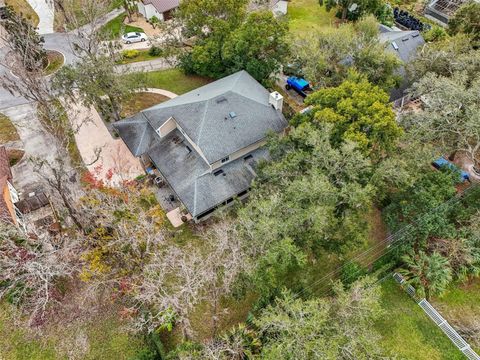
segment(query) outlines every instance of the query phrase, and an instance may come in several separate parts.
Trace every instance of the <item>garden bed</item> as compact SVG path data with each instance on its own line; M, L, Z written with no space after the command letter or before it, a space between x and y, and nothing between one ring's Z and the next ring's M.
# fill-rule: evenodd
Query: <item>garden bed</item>
M57 51L53 50L47 50L47 64L45 68L45 73L46 75L50 75L54 73L63 66L64 62L64 58L63 54Z

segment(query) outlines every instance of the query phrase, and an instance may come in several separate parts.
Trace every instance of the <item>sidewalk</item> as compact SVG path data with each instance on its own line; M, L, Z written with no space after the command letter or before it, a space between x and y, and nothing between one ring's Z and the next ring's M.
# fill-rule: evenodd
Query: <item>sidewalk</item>
M118 65L115 67L116 71L120 73L125 72L145 72L170 69L174 67L172 64L172 60L168 61L162 57L158 59L150 60L146 61L136 62L131 63L122 65Z

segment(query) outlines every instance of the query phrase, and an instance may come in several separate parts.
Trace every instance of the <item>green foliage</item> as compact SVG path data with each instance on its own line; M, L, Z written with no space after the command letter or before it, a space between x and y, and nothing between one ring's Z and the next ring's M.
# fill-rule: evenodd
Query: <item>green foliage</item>
M434 42L444 40L446 39L448 35L446 31L443 27L437 25L433 25L432 28L423 34L425 41L430 42Z
M409 114L403 118L403 122L408 128L412 135L423 141L435 142L440 150L449 154L454 154L457 150L465 153L470 161L476 168L480 170L480 112L478 106L480 99L480 77L478 73L474 78L466 77L464 72L457 72L449 78L432 74L427 74L411 88L414 95L421 96L425 104L423 112Z
M336 296L330 300L317 298L306 301L296 298L287 292L272 305L266 308L254 322L259 329L263 343L261 359L309 359L318 358L331 360L342 358L343 349L348 349L348 353L355 359L369 359L381 356L383 351L378 344L380 336L372 326L382 313L379 302L380 296L379 288L373 285L373 280L368 278L354 284L351 290L345 290L339 283L335 287Z
M455 13L453 17L449 21L449 32L452 34L462 33L467 35L471 38L473 46L477 48L480 47L480 3L475 1L471 1L461 6Z
M368 231L365 216L369 209L374 190L367 182L370 171L370 163L350 141L336 148L332 147L330 140L331 132L330 128L321 124L304 123L291 131L287 136L281 137L272 136L268 144L273 161L262 166L258 171L258 176L248 204L239 210L239 219L246 237L253 248L258 248L263 255L260 261L261 267L252 270L256 285L262 289L261 295L269 296L276 293L283 285L298 288L302 286L301 281L289 284L289 277L293 275L292 269L298 268L304 262L299 260L308 256L310 262L325 251L330 252L341 253L354 246L365 242Z
M201 1L184 1L180 7L180 17L186 27L186 32L199 37L191 52L184 53L181 57L181 66L188 73L193 73L214 78L220 78L240 70L246 70L259 81L265 80L273 73L277 72L288 51L288 47L286 43L287 25L273 16L270 11L252 12L247 17L245 9L246 1L240 2L209 0Z
M387 18L387 12L385 9L385 3L380 0L319 0L320 6L326 5L327 12L333 9L337 11L337 16L342 20L356 20L367 14L373 14L378 15L380 21L385 21ZM391 16L388 16L389 21L391 21Z
M346 141L354 141L365 155L381 156L385 153L395 148L396 143L402 132L396 121L395 115L391 107L388 94L378 87L373 85L364 77L351 72L349 78L338 87L322 89L312 94L306 99L305 103L314 107L310 113L300 121L310 121L315 124L329 123L333 125L332 140L334 144L338 145Z
M126 50L122 51L122 57L129 59L131 59L137 57L139 55L139 51L134 49L129 49L131 50Z
M73 65L67 65L61 68L55 75L53 79L53 88L72 99L78 96L76 92L78 89L82 102L87 106L96 105L104 115L111 116L116 120L120 120L121 107L123 102L135 93L136 90L141 88L144 78L142 74L138 74L127 76L121 76L115 70L115 63L113 58L105 56L100 56L96 58L87 57Z
M326 87L337 86L348 77L349 71L353 69L366 76L368 80L387 91L399 85L401 79L396 72L401 63L395 55L386 51L384 45L378 41L378 23L374 17L369 16L354 24L344 24L339 27L311 33L300 39L296 39L291 45L293 58L289 61L300 65L306 78L317 87Z
M341 272L340 279L343 285L347 287L348 286L353 283L359 279L363 276L367 274L367 269L364 268L361 264L354 262L348 262L342 266L342 270Z
M149 21L150 23L154 29L160 24L160 21L158 17L156 16L154 16L149 19Z
M435 252L429 255L422 251L417 254L402 257L406 266L398 271L405 277L406 281L414 286L419 294L424 294L428 301L432 295L440 295L445 292L452 278L452 271L448 259Z
M110 39L117 39L122 35L129 32L145 32L142 28L132 26L124 23L127 13L121 14L101 27L100 31L104 36Z
M464 35L460 34L455 36L446 38L437 42L430 44L422 49L412 61L407 65L407 69L409 77L413 82L417 81L428 73L433 73L445 77L450 77L457 73L464 73L467 78L473 78L477 77L480 70L480 51L473 49L469 38Z
M161 56L162 54L162 50L161 48L156 46L152 46L149 50L149 52L148 52L150 56Z
M276 19L270 11L251 13L241 27L232 32L223 47L222 52L222 57L228 74L244 69L257 80L268 79L271 74L278 71L283 60L288 55L288 47L286 41L286 37L288 29L287 24Z
M43 69L47 61L47 55L43 47L44 40L36 31L32 24L21 15L16 13L12 7L8 6L5 9L5 15L6 17L2 24L6 31L6 39L10 44L18 57L27 71L39 70Z

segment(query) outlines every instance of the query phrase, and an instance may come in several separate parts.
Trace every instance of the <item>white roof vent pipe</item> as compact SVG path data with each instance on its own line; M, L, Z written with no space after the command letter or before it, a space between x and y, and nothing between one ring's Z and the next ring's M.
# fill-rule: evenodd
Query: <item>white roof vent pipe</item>
M269 104L270 104L277 110L281 112L283 108L283 97L279 92L275 91L271 93L269 97Z

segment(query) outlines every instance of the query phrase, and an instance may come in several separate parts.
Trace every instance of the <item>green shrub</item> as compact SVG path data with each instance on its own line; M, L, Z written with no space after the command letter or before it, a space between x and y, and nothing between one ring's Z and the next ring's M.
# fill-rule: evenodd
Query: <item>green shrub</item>
M442 27L435 25L432 28L423 34L425 41L430 42L432 42L442 40L446 38L447 34L446 30Z
M123 58L130 59L136 58L139 54L139 51L134 49L130 50L124 50L122 53Z
M161 48L156 46L152 46L149 50L149 55L152 56L161 56L162 54L162 50Z

